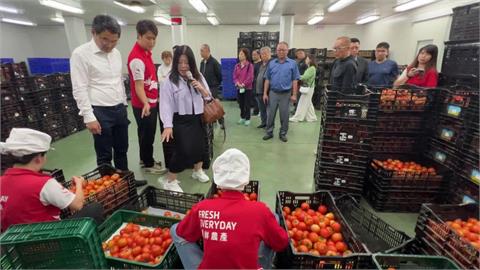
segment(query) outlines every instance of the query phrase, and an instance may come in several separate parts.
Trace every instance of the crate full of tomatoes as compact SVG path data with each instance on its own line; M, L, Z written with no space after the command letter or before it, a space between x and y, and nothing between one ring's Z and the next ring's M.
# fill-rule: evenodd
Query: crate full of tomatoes
M478 220L479 214L479 204L461 204L457 205L443 204L423 204L415 229L416 237L431 245L436 252L434 255L442 255L448 257L464 269L480 269L480 221Z
M193 194L159 189L151 186L147 186L138 197L133 199L124 209L132 210L148 214L170 217L181 219L189 212L192 206L204 199L204 194L199 194L197 193Z
M242 192L243 193L246 200L253 201L259 201L260 199L259 189L260 187L259 181L254 180L250 180L248 184L245 187ZM218 186L214 183L213 182L211 187L207 193L207 198L217 198L222 196L223 191L217 187Z
M409 86L403 86L399 89L382 89L380 97L379 110L384 112L388 112L409 111L418 112L425 111L432 107L435 100L435 90L415 87Z
M366 254L368 252L364 245L358 240L350 227L338 209L332 195L326 191L321 191L314 193L294 193L285 191L281 191L277 193L276 212L280 219L280 223L288 233L290 243L286 251L277 254L277 260L275 263L277 268L330 269L367 269L371 268L371 256Z
M130 171L124 171L118 170L108 165L101 165L96 169L84 175L83 176L85 180L83 184L83 188L85 199L84 204L88 204L94 202L100 203L104 209L104 215L109 215L130 201L137 196L134 174ZM63 185L75 194L76 190L75 184L73 181L68 181ZM61 217L64 218L71 216L73 213L67 208L62 211Z
M109 217L99 228L102 245L108 264L112 269L171 269L180 261L174 245L170 233L170 227L179 221L171 218L144 214L126 210L118 210Z

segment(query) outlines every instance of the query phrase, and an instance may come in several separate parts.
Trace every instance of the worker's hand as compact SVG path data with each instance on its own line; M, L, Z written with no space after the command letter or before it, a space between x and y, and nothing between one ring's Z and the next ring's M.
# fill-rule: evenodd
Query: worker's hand
M148 102L146 103L145 103L143 108L142 111L141 118L148 117L150 114L150 106Z
M290 99L292 103L295 103L297 100L297 94L293 93L295 94L291 95Z
M409 78L413 77L419 73L417 72L419 72L417 68L412 68L407 74L407 75Z
M263 101L266 105L268 102L268 98L269 100L268 95L264 94L263 97Z
M162 144L164 141L169 142L169 140L174 138L173 135L173 129L171 128L165 128L161 136L162 140Z
M85 124L87 128L92 134L97 135L101 135L101 128L102 130L100 123L97 121L93 121Z
M84 178L83 177L73 176L72 178L72 182L73 180L76 186L77 190L80 189L82 189L83 184L84 180Z

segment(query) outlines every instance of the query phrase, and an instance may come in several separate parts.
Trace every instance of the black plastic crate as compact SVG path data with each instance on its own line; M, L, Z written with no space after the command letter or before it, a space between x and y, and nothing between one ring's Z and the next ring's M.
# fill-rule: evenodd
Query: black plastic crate
M41 117L38 111L35 107L24 107L24 112L25 122L28 123L39 122L41 119Z
M261 48L266 46L266 42L263 40L253 40L253 44L252 45L253 49L261 49Z
M276 31L278 32L268 32L268 40L276 41L278 42L280 36L280 32Z
M260 182L257 180L250 180L248 184L247 184L242 192L245 193L251 194L252 193L256 193L257 195L257 201L260 201ZM214 198L218 191L219 190L216 184L212 181L212 184L206 195L206 198Z
M252 39L255 40L267 40L269 36L269 32L252 32Z
M24 114L23 109L18 103L17 105L3 106L1 106L1 112L2 126L9 123L17 123L21 121L24 121Z
M70 74L68 73L58 73L56 74L52 74L47 76L48 80L50 81L50 85L54 88L63 88L70 87L71 89L71 83Z
M363 189L362 187L348 186L339 186L332 184L327 181L319 180L315 182L315 190L318 191L328 191L335 197L342 196L346 194L347 194L353 197L357 200L361 200L362 193ZM324 178L321 174L318 179L327 179L328 176Z
M243 38L239 38L237 41L237 47L240 48L251 48L253 44L253 43L252 39L248 38L244 39Z
M337 207L333 197L328 191L321 191L314 193L294 193L286 191L280 191L277 193L276 206L276 212L280 219L280 224L287 230L285 219L282 213L284 205L294 209L298 207L304 202L310 203L310 209L316 209L322 204L327 206L328 210L334 214L337 220L342 225L342 232L344 240L353 254L345 257L337 256L319 256L303 253L297 253L291 243L286 250L277 254L275 264L276 268L283 269L291 268L298 269L370 269L372 268L370 255L364 245L359 241L341 212Z
M344 166L348 166L354 168L362 169L364 170L369 160L369 153L367 152L357 150L346 147L339 149L332 148L326 147L322 147L322 150L320 158L319 164L323 164L327 165L332 164Z
M446 42L443 59L442 68L442 74L457 76L455 75L473 75L478 76L479 72L479 56L480 44L478 41L475 43L451 42Z
M345 143L355 143L368 145L370 144L371 132L372 127L371 126L356 122L345 123L326 123L323 132L323 140L331 140L340 142Z
M251 39L252 37L252 32L240 32L239 34L239 38L244 39Z
M423 141L423 136L397 136L393 138L391 136L387 136L379 134L373 134L373 137L371 141L371 151L375 153L382 154L411 154L416 152L420 149L422 149Z
M204 195L199 193L194 194L170 191L156 188L149 185L138 197L131 202L126 208L140 212L144 211L149 207L172 211L184 214L192 208L192 206L196 204L204 199Z
M452 184L450 190L449 198L451 199L451 203L461 203L465 201L465 195L471 200L478 202L480 202L480 197L479 184L473 181L472 181L471 177L466 178L461 175L455 175L455 178L451 180ZM476 179L478 179L479 175L477 170L476 175Z
M348 141L346 142L341 141L337 140L332 140L326 139L321 137L319 140L319 149L318 153L322 153L323 148L336 148L349 147L354 150L363 151L371 151L371 147L370 143L357 143Z
M15 89L9 88L2 88L0 93L1 99L1 106L8 106L15 105L19 102Z
M62 169L41 169L42 173L48 174L50 175L58 181L56 182L58 182L63 185L65 183L65 179L66 180Z
M441 255L445 256L451 259L464 269L478 269L480 264L480 258L479 251L468 243L463 241L445 222L457 219L467 220L469 218L478 218L479 214L479 204L463 204L458 205L444 204L423 204L416 226L415 231L418 237L424 238L426 242L431 243L437 251L441 252Z
M27 66L25 62L21 62L19 63L12 63L2 64L2 69L3 77L4 77L6 81L11 81L21 79L28 77L28 71Z
M361 94L345 94L331 89L331 85L327 85L322 92L322 103L327 113L327 116L354 119L375 120L378 109L378 101L379 95L364 88L361 89Z
M403 232L397 230L364 207L359 204L354 198L349 195L344 195L335 199L337 206L352 229L360 240L368 249L371 253L384 252L393 248L396 248L400 246L411 238Z
M440 256L417 255L391 254L374 254L373 259L376 265L378 270L401 269L433 269L437 270L442 269L461 269L454 262L447 258Z
M52 88L51 82L47 76L32 76L27 79L29 79L31 83L30 84L32 87L32 91L39 91L48 89Z
M479 41L479 36L480 26L478 22L480 5L478 3L474 4L460 7L453 8L453 16L452 20L449 41L462 41L466 40Z
M99 202L104 207L104 216L109 216L115 211L119 209L138 196L135 183L135 178L133 172L129 171L123 171L116 169L109 165L105 164L88 173L83 175L82 175L87 182L101 178L107 175L111 176L116 173L120 175L121 180L97 193L89 195L90 194L85 194L85 198L84 205L94 202ZM67 208L61 211L61 218L64 219L74 214ZM71 188L74 183L73 181L68 181L63 185L67 188Z
M452 147L461 147L463 143L465 135L465 126L463 122L450 117L446 117L441 115L439 115L435 121L432 132L432 136L441 141L448 143Z
M460 160L460 156L456 148L454 148L446 142L437 139L432 137L429 137L428 144L424 155L429 158L446 167L454 171L456 171L459 165Z
M408 115L388 114L382 113L377 116L377 123L375 129L375 133L380 133L384 134L388 133L401 134L422 134L426 131L424 127L425 123L425 116L416 114L412 115Z

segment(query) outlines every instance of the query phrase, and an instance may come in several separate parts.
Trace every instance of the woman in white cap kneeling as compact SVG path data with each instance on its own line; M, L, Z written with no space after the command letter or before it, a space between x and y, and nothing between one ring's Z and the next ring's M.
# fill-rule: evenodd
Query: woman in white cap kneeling
M97 203L93 203L83 208L84 195L82 189L83 178L74 176L72 179L77 187L75 194L66 189L49 175L40 173L46 162L46 152L50 149L51 137L47 134L29 128L13 128L5 142L0 143L0 151L2 155L10 155L14 163L13 168L9 168L0 179L1 188L0 195L1 231L5 231L10 225L26 223L32 223L59 220L61 209L68 208L73 211L78 211L71 218L86 217L93 217L99 225L103 218L103 207Z
M246 200L241 192L248 183L250 175L250 166L248 156L236 149L229 149L216 159L213 165L214 182L223 192L220 198L204 200L193 206L188 215L179 223L172 226L171 233L173 240L185 269L207 269L211 268L230 269L246 269L271 268L274 251L280 252L288 246L288 236L285 230L280 227L274 215L264 203ZM203 251L197 243L201 238L203 242Z

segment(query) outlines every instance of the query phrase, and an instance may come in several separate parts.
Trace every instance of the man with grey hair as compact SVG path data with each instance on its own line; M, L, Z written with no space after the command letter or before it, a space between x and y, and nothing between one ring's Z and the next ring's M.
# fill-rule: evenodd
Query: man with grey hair
M261 62L255 64L254 84L254 88L255 98L258 105L260 115L261 123L257 128L266 128L267 116L266 104L263 99L264 87L265 80L264 76L271 58L271 51L270 47L264 47L260 49L260 56Z
M281 125L279 136L280 140L284 142L288 141L287 136L289 120L289 101L296 102L298 89L298 81L300 78L299 70L295 61L287 57L288 49L288 43L282 41L277 45L276 52L278 58L271 61L268 65L265 75L264 94L263 99L265 103L268 102L268 108L266 134L263 138L264 141L273 138L273 134L276 112L279 108Z
M336 39L334 46L334 51L336 60L333 64L331 71L330 78L330 82L332 90L347 93L353 93L357 82L356 78L357 70L357 66L355 61L350 53L350 47L351 43L350 38L343 36Z
M222 77L221 66L219 63L211 54L210 48L208 44L203 44L200 49L200 52L202 59L200 66L200 71L204 77L214 98L218 98L219 94L219 87L222 81ZM224 119L222 118L218 121L222 130L224 128Z

